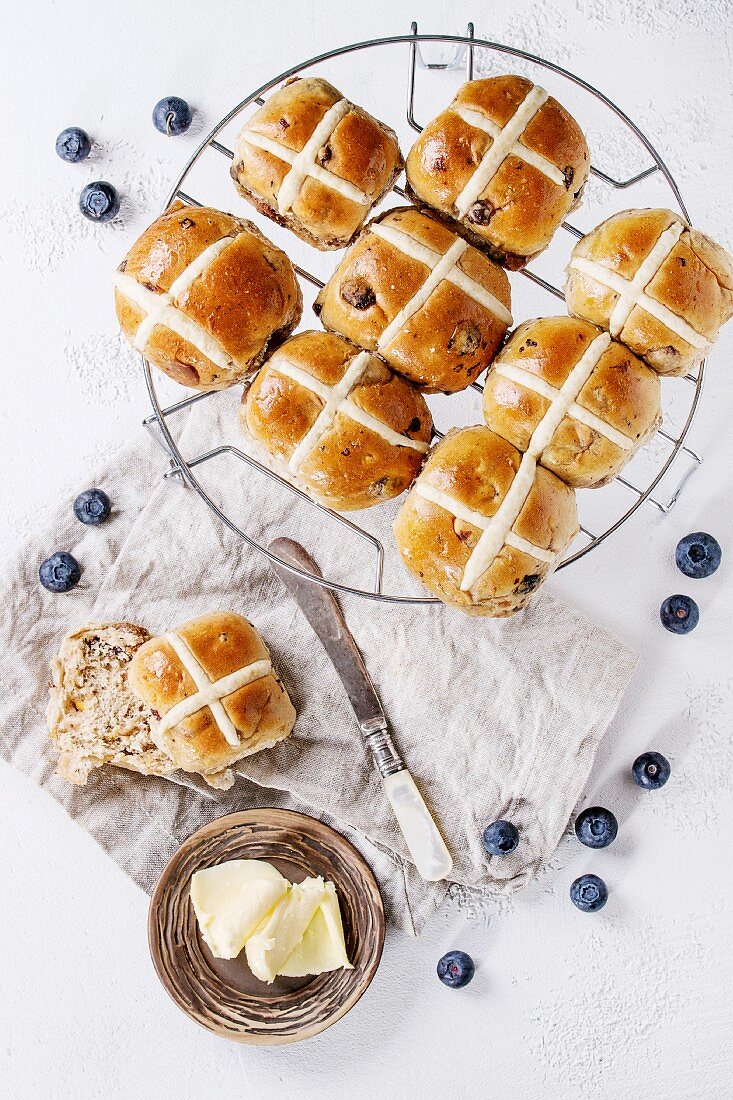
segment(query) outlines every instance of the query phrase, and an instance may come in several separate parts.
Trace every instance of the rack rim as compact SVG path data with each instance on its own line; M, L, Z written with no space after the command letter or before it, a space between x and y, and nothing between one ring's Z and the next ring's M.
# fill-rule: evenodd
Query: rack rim
M167 416L210 396L211 392L199 393L164 409L161 405L148 361L141 355L145 383L153 411L142 423L168 454L171 466L165 478L175 477L194 490L221 522L246 544L291 573L340 594L349 595L393 605L439 605L437 597L392 594L381 591L384 551L381 541L339 513L332 512L250 456L226 444L194 459L185 460L166 421ZM294 566L248 535L215 504L191 469L207 459L229 451L329 515L374 545L376 552L375 589L358 588L340 583ZM458 69L465 53L467 78L473 78L473 49L477 47L531 62L568 80L608 107L643 145L655 164L622 182L593 167L591 172L616 189L622 190L659 171L663 175L686 222L693 224L677 183L662 156L637 124L612 100L590 82L554 62L515 47L475 37L473 23L469 23L465 35L419 33L413 21L410 34L383 36L351 43L322 52L292 66L262 84L224 115L202 140L184 166L165 200L164 213L178 197L202 206L181 190L183 182L209 146L230 157L230 151L216 141L217 136L236 116L281 82L324 61L371 48L403 44L410 45L410 60L407 119L413 130L421 131L413 116L416 65L429 69ZM686 482L703 459L685 443L698 408L705 377L706 360L701 361L697 375L683 376L695 387L686 421L675 438L660 430L658 434L674 443L666 460L643 491L618 476L615 480L635 493L637 500L605 530L596 536L581 527L581 531L590 541L557 564L556 572L579 560L617 531L647 500L665 515L673 508ZM682 450L694 460L665 505L651 496ZM426 64L419 51L422 43L454 44L456 57L448 63ZM525 268L521 273L557 296L558 289ZM297 274L320 287L320 281L295 264ZM564 223L563 227L577 237L579 231Z

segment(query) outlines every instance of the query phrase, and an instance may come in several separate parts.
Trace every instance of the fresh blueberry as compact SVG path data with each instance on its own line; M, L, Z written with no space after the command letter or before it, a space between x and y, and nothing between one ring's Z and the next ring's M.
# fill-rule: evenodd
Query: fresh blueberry
M695 628L699 620L699 609L697 604L691 597L681 594L675 594L664 600L660 608L660 618L663 626L671 632L682 635L687 634Z
M498 820L487 826L483 833L482 842L484 847L488 854L498 856L509 854L515 850L519 842L519 833L517 829L511 822L504 820Z
M447 953L440 959L437 965L437 975L443 983L451 988L460 988L468 984L475 975L475 965L471 956L461 950L455 950Z
M614 814L609 810L602 807L591 807L582 811L578 816L575 823L575 830L578 840L587 847L598 849L608 847L615 839L618 832L618 823Z
M160 100L154 107L152 117L155 128L162 133L171 136L182 134L189 128L192 120L192 113L187 101L175 96L168 96Z
M660 752L651 751L642 754L635 760L632 766L632 775L636 784L647 790L656 790L665 785L670 777L671 771L670 763Z
M71 554L64 552L56 552L50 557L43 561L39 569L40 582L49 592L60 593L68 592L78 584L81 576L81 570L77 561Z
M606 904L608 897L608 890L604 881L598 876L594 874L584 874L575 880L570 887L570 898L574 905L583 912L595 912L601 909Z
M698 579L708 577L717 570L720 564L722 555L721 547L715 538L706 532L696 532L684 536L677 545L675 555L676 565L687 577Z
M82 190L79 200L79 207L83 215L92 221L101 222L108 222L116 216L120 208L120 198L114 186L104 181L96 181L86 185Z
M55 144L56 152L61 159L70 163L76 163L84 160L89 155L91 148L91 141L87 133L79 127L70 127L62 131L58 136Z
M77 519L85 525L98 525L104 522L109 516L111 512L111 501L105 492L97 488L93 488L83 492L75 499L73 507Z

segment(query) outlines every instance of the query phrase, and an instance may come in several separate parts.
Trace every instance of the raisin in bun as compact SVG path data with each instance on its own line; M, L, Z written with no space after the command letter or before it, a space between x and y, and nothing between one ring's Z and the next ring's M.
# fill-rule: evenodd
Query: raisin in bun
M538 461L576 489L598 487L613 479L661 422L659 377L624 346L590 323L564 316L532 320L519 326L496 358L485 383L483 405L487 425L523 452L534 451Z
M342 334L366 350L377 352L388 364L426 392L456 392L469 386L490 364L511 324L509 283L505 271L447 227L410 206L391 211L368 224L347 252L330 280L318 295L314 308L325 328Z
M231 173L240 194L260 211L319 249L337 249L348 243L376 205L389 190L403 166L396 135L390 128L347 100L331 84L320 78L295 79L274 92L246 124L237 140Z
M94 770L110 765L145 775L166 776L175 770L175 765L167 752L158 748L151 732L157 720L153 710L132 692L128 680L129 666L135 654L150 638L149 632L138 625L126 622L87 624L64 637L57 657L51 662L52 681L46 715L49 736L58 754L57 774L75 785L85 785Z
M228 612L214 612L188 622L163 636L150 639L136 651L129 669L130 688L159 718L152 731L156 744L183 770L200 774L213 785L226 786L234 782L230 767L238 760L273 745L291 734L296 714L287 693L272 666L269 651L255 628L244 617Z
M394 532L403 563L440 600L473 615L506 617L523 608L558 563L559 557L579 531L574 491L548 470L538 465L484 425L450 431L433 451L395 519Z
M715 242L687 224L681 216L667 209L640 209L623 211L609 218L576 243L568 266L565 293L568 311L606 329L661 374L682 375L693 369L707 354L723 324L733 316L733 259Z
M461 87L449 107L426 126L408 154L406 172L411 197L459 223L462 230L506 266L518 269L547 247L555 231L579 200L591 166L586 140L577 123L559 102L524 77L506 75L467 82Z
M287 466L288 475L298 481L312 496L337 511L366 508L399 495L412 483L426 455L432 433L432 419L423 395L371 353L364 352L336 334L315 331L297 334L280 347L262 368L242 402L241 415L244 428Z
M178 204L149 227L136 242L114 276L116 310L122 331L132 345L175 381L198 390L218 390L249 378L271 349L288 336L298 323L302 312L302 294L293 268L286 254L269 242L252 223L213 209Z

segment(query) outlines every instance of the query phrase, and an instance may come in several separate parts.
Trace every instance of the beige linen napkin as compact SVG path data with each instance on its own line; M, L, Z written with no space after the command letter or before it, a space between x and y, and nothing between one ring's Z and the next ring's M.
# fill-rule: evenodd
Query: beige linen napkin
M65 500L44 530L29 539L5 565L0 603L0 753L50 791L144 889L150 892L164 863L188 834L215 816L252 806L283 805L313 813L342 830L366 855L380 882L391 922L414 934L444 898L448 884L425 884L412 867L340 683L311 630L262 557L227 530L190 488L159 480L166 463L152 443L143 436L90 482L105 488L116 506L112 520L98 530L79 526ZM454 858L454 880L484 901L523 886L552 855L582 790L601 737L616 710L637 660L623 644L544 591L529 611L505 621L471 619L442 607L396 607L348 596L341 603L377 687L397 743L434 814ZM44 720L49 663L64 633L84 622L127 618L156 633L215 608L243 612L262 632L299 714L293 736L277 747L242 761L234 788L222 793L178 772L173 782L110 769L92 776L86 788L74 788L54 775L54 754L46 739ZM200 469L209 489L262 540L283 534L300 539L323 566L346 583L368 583L362 542L327 516L314 527L314 511L227 453ZM180 444L189 458L228 436L233 445L244 446L234 423L235 395L229 392L192 408ZM39 561L54 549L70 549L84 567L82 582L72 594L50 595L36 579ZM484 825L502 816L515 821L523 839L514 855L490 860L481 847ZM393 508L379 508L366 519L386 542Z

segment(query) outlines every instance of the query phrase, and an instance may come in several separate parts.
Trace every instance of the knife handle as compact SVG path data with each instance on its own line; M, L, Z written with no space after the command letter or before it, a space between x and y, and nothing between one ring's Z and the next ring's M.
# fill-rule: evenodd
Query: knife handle
M420 875L427 881L435 881L446 878L452 870L453 861L442 837L408 769L404 767L383 777L384 790L394 812L411 856Z
M414 863L421 876L428 881L436 881L448 877L453 865L453 861L434 820L417 787L412 776L395 747L389 732L380 722L379 729L370 729L366 724L361 728L382 778L385 792L391 805Z

